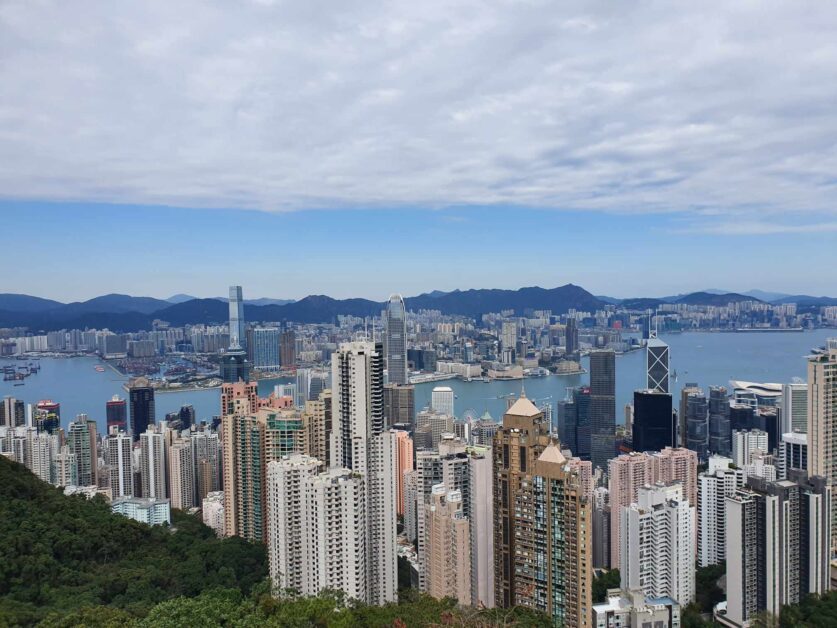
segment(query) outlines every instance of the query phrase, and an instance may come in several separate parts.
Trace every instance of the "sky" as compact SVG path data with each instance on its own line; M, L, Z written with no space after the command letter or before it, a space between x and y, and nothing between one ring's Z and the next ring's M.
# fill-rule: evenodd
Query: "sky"
M0 290L75 301L111 291L165 297L177 292L211 297L240 282L249 297L299 298L311 293L384 299L393 290L409 295L436 289L578 284L599 295L656 296L708 288L837 295L837 4L820 2L575 2L458 0L376 3L365 0L130 3L6 0L0 6L0 227L6 260Z

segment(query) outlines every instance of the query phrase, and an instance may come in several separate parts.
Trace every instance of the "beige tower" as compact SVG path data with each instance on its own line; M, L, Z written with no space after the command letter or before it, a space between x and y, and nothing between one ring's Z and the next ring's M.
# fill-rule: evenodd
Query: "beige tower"
M427 544L425 573L427 590L430 595L438 599L448 597L455 598L461 605L469 605L471 601L471 580L470 535L469 523L462 510L462 494L458 491L447 491L443 483L433 486L430 506L426 515L427 519L426 525Z
M807 424L809 449L808 456L808 477L819 476L825 477L828 484L833 486L837 481L837 339L833 338L828 340L827 348L809 357L808 364L808 395ZM837 549L837 507L832 503L831 544L832 550Z

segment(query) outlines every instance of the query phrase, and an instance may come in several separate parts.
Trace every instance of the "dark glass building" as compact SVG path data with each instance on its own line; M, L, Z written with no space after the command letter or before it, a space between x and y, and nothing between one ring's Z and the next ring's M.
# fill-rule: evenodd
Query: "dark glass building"
M109 434L112 427L117 427L119 430L128 432L127 413L127 404L126 400L122 399L115 395L111 400L106 402L106 421L107 431Z
M676 447L676 420L673 411L671 394L648 390L640 390L634 392L633 447L634 451L660 451L666 447Z
M250 369L250 364L247 359L246 352L242 350L230 350L221 357L220 368L220 377L224 383L236 383L240 381L249 381Z
M154 390L149 384L148 380L141 378L134 381L129 389L129 397L131 428L132 436L134 441L138 441L141 434L145 432L149 426L154 425L155 421L155 401Z
M615 396L615 353L611 351L595 351L590 354L590 403L591 459L594 468L607 469L608 461L616 455L615 420L616 411Z

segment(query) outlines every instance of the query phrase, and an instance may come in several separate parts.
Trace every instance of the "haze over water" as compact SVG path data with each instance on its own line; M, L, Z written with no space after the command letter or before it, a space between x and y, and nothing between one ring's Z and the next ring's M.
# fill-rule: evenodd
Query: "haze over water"
M795 377L806 378L806 357L812 348L822 345L828 337L837 336L837 329L819 329L800 333L686 333L661 336L671 347L671 371L677 371L677 379L671 386L677 408L680 390L688 382L695 382L706 389L711 385L727 385L730 379L786 383ZM14 386L12 382L0 382L0 394L14 396L32 404L43 398L61 402L61 417L64 428L78 413L86 413L98 422L100 430L105 431L105 403L115 394L124 398L128 395L122 386L127 379L110 368L101 373L93 368L101 361L92 357L78 358L44 358L40 360L41 372L26 379L25 386ZM506 407L506 394L519 394L523 384L530 399L553 402L565 397L567 387L583 385L590 381L588 375L551 376L514 381L474 382L451 380L416 385L416 410L429 404L432 388L439 385L451 386L456 393L455 414L460 417L469 409L481 415L487 409L495 419L501 417ZM156 420L164 420L166 413L175 411L185 404L193 404L199 419L209 419L219 411L220 389L157 393L156 398ZM617 357L617 423L624 421L624 406L632 400L633 391L645 386L645 351L637 351ZM281 379L272 379L259 382L259 395L268 395Z

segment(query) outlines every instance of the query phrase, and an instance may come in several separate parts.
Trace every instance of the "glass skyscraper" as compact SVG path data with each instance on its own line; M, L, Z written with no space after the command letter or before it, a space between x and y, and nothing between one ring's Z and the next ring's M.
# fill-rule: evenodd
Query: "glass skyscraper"
M398 294L393 294L388 301L385 318L385 335L384 339L387 371L389 383L404 385L408 384L406 335L406 311L403 298Z

